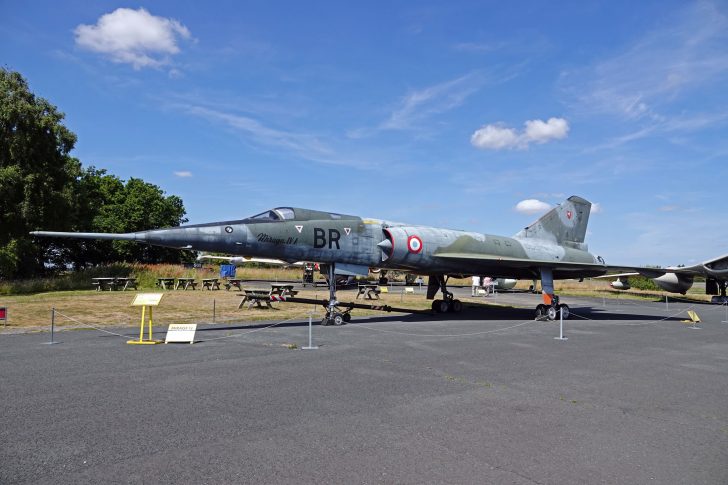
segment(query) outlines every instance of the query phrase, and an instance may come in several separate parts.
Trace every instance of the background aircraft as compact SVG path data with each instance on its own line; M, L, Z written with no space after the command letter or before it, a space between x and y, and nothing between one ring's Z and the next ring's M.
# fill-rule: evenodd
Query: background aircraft
M497 278L540 279L544 301L536 307L537 317L556 318L560 312L567 318L569 310L554 293L553 280L602 276L612 269L616 271L632 271L654 278L667 274L667 270L607 265L603 259L590 253L584 241L592 203L573 195L512 237L507 237L424 226L410 225L335 213L288 207L276 208L242 220L193 225L124 234L37 232L31 234L42 236L127 240L162 246L276 259L292 263L300 261L314 261L325 264L329 274L330 292L325 322L340 322L341 318L336 297L335 273L344 271L352 275L367 276L371 267L406 271L428 276L427 299L433 299L432 309L437 312L460 312L462 305L447 288L447 279L451 276L489 275ZM443 299L434 299L439 290ZM678 280L688 277L679 272Z
M728 284L728 255L724 255L693 266L669 267L657 270L662 274L658 276L651 276L647 267L642 272L631 272L606 275L597 278L618 278L609 285L618 290L630 290L629 277L640 275L649 277L662 289L669 292L685 294L693 286L695 276L705 277L706 283L706 294L715 295L712 302L721 303L728 302L726 295L726 288Z

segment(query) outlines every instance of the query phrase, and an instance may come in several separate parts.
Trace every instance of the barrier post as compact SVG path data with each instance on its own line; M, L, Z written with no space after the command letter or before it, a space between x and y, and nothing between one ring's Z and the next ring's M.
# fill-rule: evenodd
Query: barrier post
M213 313L212 322L214 325L216 318L216 301L217 300L213 299Z
M569 339L563 335L563 314L560 308L559 307L560 325L560 333L559 337L554 337L554 339L564 341Z
M313 350L318 349L318 346L313 346L312 339L312 316L313 315L309 314L309 324L308 328L309 330L308 335L309 339L308 346L302 348L302 349L307 350Z
M724 324L728 323L728 301L726 301L724 307L725 305L726 311L726 320L720 322Z
M8 312L7 307L0 307L0 320L4 321L3 327L5 328L7 325L8 316Z
M51 330L50 334L51 334L49 342L43 342L46 344L51 345L59 343L54 340L54 336L55 316L55 307L51 307Z
M666 311L670 311L669 310L668 295L665 295Z

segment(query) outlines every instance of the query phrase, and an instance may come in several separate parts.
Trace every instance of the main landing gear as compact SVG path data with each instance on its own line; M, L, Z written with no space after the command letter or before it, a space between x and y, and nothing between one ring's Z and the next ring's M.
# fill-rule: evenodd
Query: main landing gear
M434 276L430 276L428 280L427 298L432 300L439 289L442 292L444 299L435 299L432 303L432 310L437 313L448 313L446 312L458 313L462 311L463 305L460 300L454 299L454 295L447 290L445 275L438 275Z
M542 293L544 304L539 304L536 308L536 320L547 320L552 321L558 319L560 316L564 319L568 319L570 314L570 310L568 305L559 303L559 297L554 294L553 279L552 268L541 268L541 279Z
M350 309L345 311L339 311L339 303L336 298L336 286L335 263L331 263L328 267L328 275L329 297L328 303L326 306L326 312L321 322L322 326L334 325L338 326L346 324L351 320Z

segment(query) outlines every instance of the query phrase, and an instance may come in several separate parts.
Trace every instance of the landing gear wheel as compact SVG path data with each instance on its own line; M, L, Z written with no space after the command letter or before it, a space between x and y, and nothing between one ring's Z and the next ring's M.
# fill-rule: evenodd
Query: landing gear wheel
M546 307L546 314L547 318L551 321L555 320L558 314L558 312L557 307L553 306L550 306Z
M570 314L570 309L568 305L564 304L559 304L558 307L563 319L565 320L569 318Z
M538 304L536 308L536 319L542 319L546 314L546 305L542 304Z
M327 314L321 321L321 325L323 326L327 326L331 323L329 318Z
M349 313L346 313L342 314L343 321L346 323L350 322L351 318L351 316Z
M463 310L463 305L461 301L456 299L451 301L449 310L454 313L459 313Z
M439 300L434 300L432 304L432 310L436 312L437 313L446 313L448 310L450 305L449 305L447 301L441 300L437 299Z
M343 325L345 323L344 320L343 315L339 313L335 313L332 319L334 325L339 326Z

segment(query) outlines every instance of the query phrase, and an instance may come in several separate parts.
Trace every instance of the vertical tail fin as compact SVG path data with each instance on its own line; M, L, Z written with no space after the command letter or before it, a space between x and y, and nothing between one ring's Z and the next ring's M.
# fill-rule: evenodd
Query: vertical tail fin
M558 244L570 246L582 249L587 249L584 243L591 207L591 202L577 196L571 196L564 202L558 205L545 214L534 223L525 228L515 235L515 238L531 238L548 240Z

